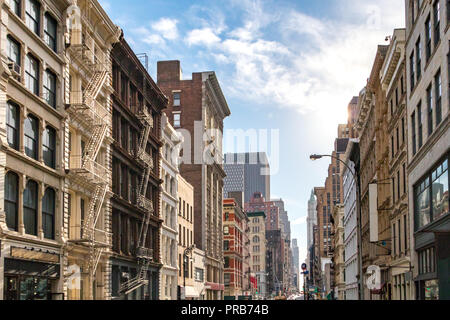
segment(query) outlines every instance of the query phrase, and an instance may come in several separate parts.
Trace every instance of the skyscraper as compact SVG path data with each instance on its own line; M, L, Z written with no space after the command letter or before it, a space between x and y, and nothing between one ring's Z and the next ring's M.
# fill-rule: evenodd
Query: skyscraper
M270 199L270 166L266 152L260 152L258 153L230 153L225 155L225 159L224 170L227 176L224 180L224 197L227 197L228 192L237 191L244 191L244 202L248 203L255 192L260 192L265 199Z
M311 193L310 199L308 202L308 206L307 227L307 247L309 248L313 243L313 228L317 223L317 202L314 193L314 189Z

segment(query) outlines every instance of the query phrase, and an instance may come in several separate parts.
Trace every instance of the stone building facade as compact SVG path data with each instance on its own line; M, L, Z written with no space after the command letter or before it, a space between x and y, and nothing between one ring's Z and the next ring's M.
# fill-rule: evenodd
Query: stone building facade
M250 241L251 255L250 262L250 266L252 274L256 279L256 296L265 298L269 293L267 290L266 257L267 244L266 237L266 226L265 222L266 216L263 211L261 212L250 212L246 213L249 220L249 232L248 236Z
M179 201L177 180L179 163L179 151L182 142L182 138L169 123L167 116L163 114L161 120L161 135L163 145L161 155L161 171L160 176L163 181L161 200L162 201L161 210L161 216L163 220L161 235L161 254L163 266L160 275L160 300L177 300L178 272L178 215L177 213Z
M160 176L161 159L160 150L162 144L161 123L162 110L167 106L167 100L125 40L122 37L120 42L115 45L112 54L113 89L113 140L112 176L113 182L112 221L113 248L114 254L112 258L112 280L114 296L131 299L159 299L159 277L161 265L160 243L161 237L161 196L160 187L162 183Z
M169 106L166 113L173 127L182 133L184 138L182 162L180 169L181 175L195 188L194 201L194 224L195 230L194 241L198 248L205 251L207 271L207 300L223 299L223 246L222 217L223 181L225 175L223 168L222 148L223 120L231 114L215 73L211 72L192 73L192 80L182 80L180 61L159 61L158 66L158 84L169 98Z
M0 25L2 36L0 42L1 53L0 102L0 165L2 169L0 176L0 300L39 299L64 299L67 288L64 275L66 270L65 249L67 237L67 222L64 218L65 208L65 140L67 126L65 105L66 101L65 88L67 77L65 49L66 11L70 4L68 1L29 1L27 6L19 5L14 1L4 1L1 7Z
M194 225L194 187L187 182L180 174L177 175L178 197L178 253L177 257L178 265L178 285L179 289L184 288L185 297L189 299L194 299L198 298L199 294L195 289L194 278L194 272L193 261L191 260L192 254L189 254L185 260L185 250L195 244L194 235L195 226Z
M450 4L444 0L426 1L406 1L406 27L407 95L406 99L408 123L408 180L409 218L410 228L409 232L411 261L414 267L412 278L415 283L414 298L432 300L450 298L449 269L450 256L448 246L450 239L450 230L448 165L450 152L449 107L449 42Z
M408 119L406 113L406 98L407 94L406 77L406 62L405 57L406 33L405 29L395 29L392 37L387 55L380 74L383 89L386 93L387 113L387 130L390 134L389 141L389 180L391 188L390 192L391 196L390 206L391 252L390 274L391 296L392 300L410 300L412 296L412 287L410 267L409 223L407 174L408 152Z

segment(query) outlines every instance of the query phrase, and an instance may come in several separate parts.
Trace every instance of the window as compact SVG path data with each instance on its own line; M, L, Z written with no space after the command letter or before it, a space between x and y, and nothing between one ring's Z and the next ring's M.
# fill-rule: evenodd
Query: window
M205 281L204 280L204 270L199 268L195 268L195 280L201 282Z
M402 122L401 120L402 126L402 146L403 144L404 143L406 138L405 135L405 118L402 118Z
M9 2L11 9L16 15L20 17L21 15L21 0L10 0Z
M410 57L410 75L411 91L411 93L414 88L415 86L415 78L414 61L414 52L413 52Z
M434 44L435 46L439 43L440 39L440 0L436 0L433 6L434 27Z
M57 50L57 21L48 13L46 13L44 17L44 40L46 43L52 50L56 52Z
M14 39L8 35L7 40L7 49L8 59L12 62L19 66L21 65L21 47L19 43Z
M55 129L51 128L52 127L47 126L43 134L43 158L45 165L54 169L55 169L56 157L56 133Z
M174 118L174 127L180 127L181 125L181 114L179 113L175 113L173 114Z
M396 246L397 242L396 235L396 224L394 221L393 226L393 253L394 257L397 253L397 249Z
M406 173L407 175L406 170L406 163L404 163L403 166L403 192L404 194L407 192Z
M38 189L38 185L35 181L29 180L24 191L23 196L23 215L25 230L26 234L37 235L37 219Z
M42 200L42 226L45 239L54 239L54 233L55 211L55 191L51 188L47 188L45 192L44 196Z
M7 227L11 230L18 231L18 193L19 179L18 175L12 172L8 172L5 177L5 210Z
M260 243L260 238L258 236L254 236L253 239L253 243Z
M224 228L224 235L228 235L229 233L229 228L230 227L226 226Z
M34 0L26 0L26 5L25 9L26 13L26 25L35 33L39 35L40 17L40 5L38 1Z
M43 93L43 97L47 103L51 106L56 109L56 75L52 72L48 70L46 70L44 74Z
M448 171L448 155L442 162L421 181L414 187L415 221L415 229L418 230L441 217L449 212L449 205L448 192L449 188Z
M25 82L26 88L33 92L34 94L39 95L39 61L30 55L26 55L25 66Z
M229 249L229 242L230 241L226 240L224 242L224 251L228 251Z
M413 155L415 155L417 151L416 136L416 123L415 112L413 112L411 116L411 124L412 130L411 128L412 134L412 141Z
M431 19L429 15L425 23L425 28L426 46L426 61L428 61L430 59L431 55L431 45L432 33L431 28L432 30L431 23Z
M173 96L173 106L175 106L179 107L181 104L180 93L174 93Z
M84 199L80 199L80 216L81 224L83 224L85 215L85 201Z
M441 74L440 70L439 70L435 77L435 87L436 99L435 97L436 103L436 126L437 126L441 123L442 119L442 91Z
M395 137L391 136L391 159L394 159L395 155L394 146L395 148L394 143L394 138Z
M24 121L24 135L25 135L24 139L25 151L26 155L38 161L38 144L39 124L39 120L30 114Z
M430 83L430 85L427 89L427 98L428 116L428 136L430 136L432 134L433 130L433 97L432 86Z
M396 130L396 139L397 147L396 151L397 153L400 146L399 131L399 127L397 127Z
M11 102L8 102L7 105L6 130L7 128L7 140L10 147L16 149L14 150L19 150L19 134L20 126L19 122L20 114L19 107L15 104Z
M230 258L228 257L224 257L224 262L225 260L224 267L225 268L229 268L230 266Z
M432 209L432 220L434 221L446 214L449 213L449 190L448 167L448 160L446 160L441 164L433 171L431 175L432 195L431 199Z
M418 141L418 145L419 149L422 147L423 143L423 128L422 113L421 102L420 102L417 108L418 115L418 124L419 122L418 131L418 136L419 134Z
M420 36L418 40L416 43L416 71L417 75L416 76L417 82L420 80L421 76L421 66L422 48Z
M230 284L231 275L229 273L225 273L224 276L224 284L225 286L229 286Z

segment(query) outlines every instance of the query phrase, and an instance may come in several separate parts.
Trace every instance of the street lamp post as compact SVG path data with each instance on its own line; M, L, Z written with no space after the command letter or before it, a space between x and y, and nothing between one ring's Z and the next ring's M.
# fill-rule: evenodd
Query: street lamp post
M362 260L362 228L361 221L362 217L361 204L361 196L359 180L356 174L344 161L337 157L332 155L317 155L315 154L310 156L310 159L313 161L321 159L324 157L329 157L337 160L345 166L353 176L354 182L356 185L356 190L357 194L356 196L358 212L357 226L358 228L358 248L359 252L358 257L359 257L358 261L359 267L359 288L360 286L359 294L360 300L364 300L364 287L363 283Z
M196 248L195 244L194 244L189 247L187 247L184 251L183 257L184 261L183 266L183 285L185 292L185 299L186 297L186 265L188 261L188 255L192 253L192 251Z

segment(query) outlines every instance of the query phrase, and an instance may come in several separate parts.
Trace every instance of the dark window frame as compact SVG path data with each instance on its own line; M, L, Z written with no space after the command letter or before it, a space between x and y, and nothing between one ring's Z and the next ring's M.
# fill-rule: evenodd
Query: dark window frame
M39 1L35 0L24 0L26 1L25 10L25 21L28 28L38 35L39 35L40 31L40 23L41 25L40 17L41 5ZM37 17L35 17L29 12L30 6L36 6L38 13ZM33 23L33 26L31 26L31 23Z
M25 233L32 235L37 236L38 223L38 201L39 201L38 197L39 185L36 181L32 180L28 180L26 186L24 190L23 201L23 216L24 214L23 220L25 228ZM29 192L29 198L26 196ZM28 199L31 202L27 202ZM30 221L34 219L34 222Z
M42 199L42 226L44 234L44 238L52 240L56 239L55 238L55 224L56 202L56 192L52 187L47 187L45 191L44 195Z
M11 230L18 231L18 222L19 200L19 184L20 180L18 174L12 171L8 171L5 176L5 188L4 192L5 210L7 227ZM10 180L15 183L14 189L12 194L9 188L11 186L9 179L13 179L14 177L14 181Z
M44 73L43 92L43 97L47 103L48 104L55 109L57 104L56 98L57 84L57 77L55 73L48 69L46 69Z
M25 87L36 95L39 95L40 89L39 91L39 86L40 64L39 60L32 55L31 54L27 54L25 60L26 60L25 67ZM31 67L32 63L32 62L36 64L36 70L34 75L34 73Z
M6 126L7 134L7 140L10 147L18 151L20 147L20 112L21 114L20 106L15 103L11 101L8 101L7 104ZM11 112L11 108L15 109L15 118L14 120Z
M42 150L44 163L49 167L55 169L56 167L56 146L57 130L50 126L47 126L44 131L43 134ZM49 156L48 158L46 155L47 153ZM48 142L45 141L48 139Z
M24 124L24 142L25 154L31 158L32 158L38 161L39 159L39 119L30 113L25 119ZM27 132L27 122L30 122L31 130L33 130L33 135L32 137L31 132ZM32 145L33 149L29 149L29 143ZM33 128L33 121L35 122L34 124L35 128Z
M58 27L58 23L56 19L48 12L47 11L44 15L44 40L49 47L55 52L57 52L57 48L58 40L57 42ZM54 33L53 35L50 29L49 31L49 24L54 26Z

